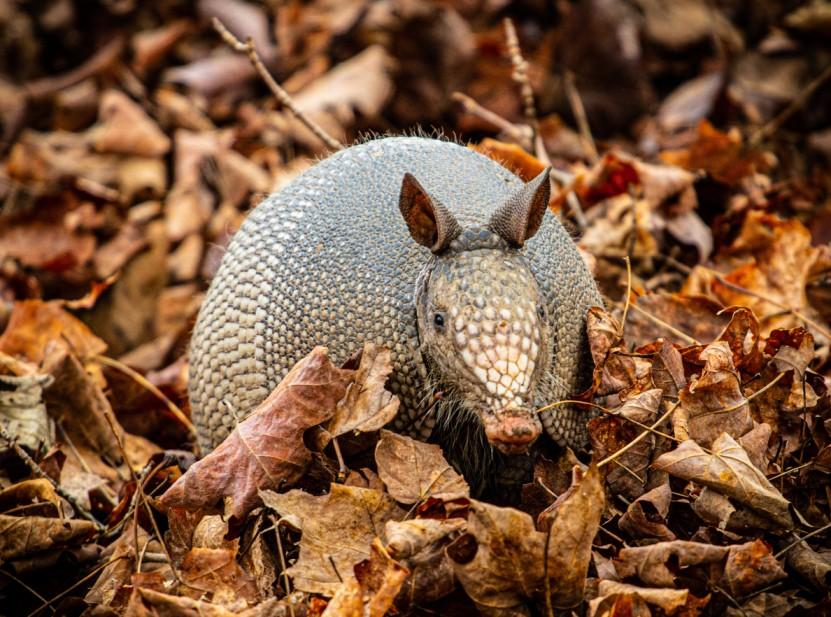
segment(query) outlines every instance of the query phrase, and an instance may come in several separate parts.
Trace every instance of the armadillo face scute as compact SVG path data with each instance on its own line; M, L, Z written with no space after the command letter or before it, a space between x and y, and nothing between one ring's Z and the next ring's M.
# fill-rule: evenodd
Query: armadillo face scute
M427 437L441 414L428 413L436 390L456 392L477 410L532 409L574 393L586 372L585 317L588 307L602 304L597 288L574 244L555 216L547 211L538 232L520 249L511 248L485 227L493 213L523 186L522 181L493 161L455 143L414 137L376 139L341 151L319 163L256 207L234 237L208 292L197 321L190 349L190 394L193 416L204 452L213 448L272 391L293 365L318 345L327 345L334 362L342 362L369 341L391 348L395 368L388 385L402 400L393 429ZM464 231L446 250L435 255L414 241L398 209L404 173L412 174L430 195L446 207ZM580 411L558 408L540 415L543 428L560 443L579 444L585 440L585 418ZM438 311L445 315L443 335L430 328Z

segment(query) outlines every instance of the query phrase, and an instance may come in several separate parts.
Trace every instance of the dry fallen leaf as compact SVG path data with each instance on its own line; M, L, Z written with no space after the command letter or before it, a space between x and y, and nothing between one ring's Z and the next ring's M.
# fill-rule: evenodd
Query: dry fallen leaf
M745 505L788 529L793 527L789 503L757 467L753 465L744 449L728 434L724 433L712 443L712 453L707 453L694 440L686 440L673 450L662 455L652 464L654 469L666 471L672 475L707 486Z
M676 539L675 534L667 527L666 522L669 513L672 494L670 484L666 482L643 494L630 504L619 522L620 529L627 532L634 538L655 538L662 541L670 541Z
M737 439L753 428L753 421L747 401L741 390L741 377L734 368L731 350L725 341L718 341L709 345L701 352L699 358L705 363L700 375L692 377L687 387L680 392L680 409L687 419L689 436L703 446L709 446L724 432Z
M28 516L22 517L0 514L0 559L7 561L29 556L35 553L69 545L84 543L93 539L97 532L95 524L90 521L82 520Z
M624 612L620 610L617 596L623 595L639 598L648 604L656 606L669 615L673 614L679 609L687 604L689 593L688 589L646 588L614 581L600 580L598 587L598 597L590 601L589 606L588 617L594 617L607 616L612 617L623 616ZM644 615L651 615L648 609Z
M430 497L447 501L469 497L470 490L462 476L456 472L444 458L440 446L425 443L388 431L384 430L376 447L375 454L378 467L378 473L392 497L403 504L412 504Z
M181 577L187 585L180 588L180 594L198 599L209 597L214 604L223 605L232 610L240 610L256 603L259 595L254 581L237 563L237 553L236 549L218 548L194 548L185 555L181 565Z
M311 454L302 441L306 430L332 417L338 401L343 397L355 372L337 368L329 361L324 348L317 347L294 367L263 403L226 438L216 449L192 466L159 500L163 508L180 507L191 509L209 508L227 497L232 497L231 515L241 520L259 501L258 490L293 484L303 473L311 460Z
M314 496L297 489L281 494L263 490L261 497L266 506L287 520L297 524L302 532L299 560L286 571L292 578L295 588L301 591L331 596L338 592L340 582L354 578L353 566L359 562L370 557L370 546L376 537L383 537L385 523L390 520L402 520L405 514L388 495L379 491L331 484L331 493L320 496Z
M651 425L656 421L663 394L660 389L650 389L624 401L621 407L590 421L588 426L589 434L595 456L602 460L616 452L628 444L646 429L641 427ZM647 474L655 442L655 435L649 434L633 447L612 462L610 470L607 474L606 481L612 494L623 494L628 499L635 499L643 493L647 478Z
M471 501L467 532L446 549L461 585L484 614L519 614L526 602L532 599L543 600L546 592L545 575L549 577L552 605L559 607L572 606L582 601L586 574L591 556L591 545L598 528L604 501L604 495L600 475L596 467L591 467L570 495L559 506L550 525L549 553L545 558L546 534L535 530L531 516L510 508L501 508L477 501Z

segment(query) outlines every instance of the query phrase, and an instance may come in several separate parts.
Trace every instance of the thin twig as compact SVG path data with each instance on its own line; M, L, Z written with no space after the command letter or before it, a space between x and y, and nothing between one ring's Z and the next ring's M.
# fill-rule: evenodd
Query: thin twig
M42 602L47 604L49 609L54 613L57 611L50 605L48 600L43 596L23 581L11 573L5 570L0 569L0 573L6 576L28 591Z
M796 467L785 470L779 473L768 478L769 482L779 478L790 474L800 470L804 468L815 464L814 460L804 463Z
M284 583L286 587L286 599L291 595L291 584L290 579L287 573L287 568L284 549L283 550L282 541L280 535L280 525L283 520L282 518L277 520L275 532L280 560L281 568L281 573L284 579ZM295 617L294 604L293 602L289 601L289 607L292 617Z
M509 139L514 142L527 149L532 148L532 143L530 140L530 127L514 124L504 118L482 106L469 96L459 92L454 92L451 97L453 101L461 105L464 111L480 119L489 124L502 133Z
M624 332L628 313L631 302L632 276L631 260L628 254L624 259L626 265L627 275L626 298L622 314L620 326L619 337L621 341L623 340Z
M752 400L759 396L772 387L782 378L784 377L785 373L784 372L778 374L774 379L759 390L750 395L740 402L723 409L705 412L705 413L695 416L696 419L712 415L728 413L735 411L748 404Z
M581 143L585 154L590 163L596 163L599 159L599 155L595 145L581 97L575 83L575 79L573 73L567 70L564 74L564 83L566 92L572 112L578 125Z
M244 43L237 39L218 18L214 16L212 23L214 28L220 35L225 43L229 45L233 50L247 55L252 65L278 101L287 109L331 150L340 150L344 148L343 144L331 136L318 124L297 107L289 95L277 82L265 66L255 48L252 38L248 37Z
M526 122L531 131L531 141L534 145L539 134L539 123L536 110L533 91L528 74L528 64L522 54L516 30L513 22L509 17L503 20L509 58L513 67L512 79L519 85Z
M673 334L682 339L691 345L700 345L701 343L694 338L661 319L649 313L635 303L631 304L631 308L635 310L653 322L671 331Z
M798 537L797 539L774 555L774 559L779 559L786 553L795 546L811 537L819 534L831 528L831 522L825 525L805 535L806 536Z
M548 617L554 617L553 607L551 597L551 587L548 572L548 557L550 542L553 526L553 521L549 523L544 546L544 574L545 598L546 610Z
M79 504L76 499L60 486L61 485L43 471L34 459L20 446L15 438L8 431L4 423L0 422L0 435L9 445L35 476L42 479L46 479L53 487L57 494L69 502L78 514L95 525L96 530L101 533L105 530L105 526L93 516L93 514Z
M126 554L114 557L108 561L98 565L85 576L64 591L50 599L45 601L38 607L36 609L29 613L27 617L33 617L43 609L49 607L56 602L64 597L76 588L97 574L102 570L115 562L128 557Z
M551 174L554 178L561 186L562 190L567 190L566 201L569 207L580 232L584 232L588 227L588 221L584 213L578 197L574 191L568 187L574 179L573 175L567 172L552 167Z
M598 467L601 467L613 461L629 450L642 440L647 435L651 433L648 431L644 431L638 435L630 442L623 447L604 459L598 463ZM656 422L651 425L650 429L655 429L662 424L665 420L669 418L679 405L679 402L675 402Z
M196 428L186 414L159 389L142 375L127 365L117 360L101 355L95 355L92 360L120 371L127 375L150 392L166 405L168 409L187 429L195 438L197 435Z
M818 88L831 78L831 63L829 63L822 72L804 87L789 105L752 135L749 142L754 145L758 144L771 136L800 109L804 106Z

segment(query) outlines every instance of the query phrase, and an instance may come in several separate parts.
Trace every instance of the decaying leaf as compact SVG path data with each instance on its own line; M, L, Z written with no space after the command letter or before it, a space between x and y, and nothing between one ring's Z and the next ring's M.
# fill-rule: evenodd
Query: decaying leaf
M592 617L609 615L614 617L624 614L619 604L620 600L619 596L628 596L632 598L637 598L651 605L658 606L661 610L670 615L687 604L689 591L685 589L647 588L613 581L601 580L598 586L598 597L590 601L588 616ZM632 616L637 615L638 611L632 611ZM644 615L652 614L647 609Z
M85 520L81 520L32 516L20 517L0 514L0 559L6 561L28 556L38 552L73 544L78 544L92 539L96 533L95 523Z
M360 362L352 382L348 386L346 396L338 403L335 414L326 427L326 433L334 437L353 431L369 432L379 430L393 419L397 413L400 404L397 396L384 389L387 378L392 371L391 354L388 349L367 342L360 356ZM327 442L321 442L320 446L325 446Z
M686 440L673 450L660 456L653 464L653 468L666 471L672 475L707 486L729 497L789 529L793 527L789 503L757 467L753 465L744 449L730 436L724 433L712 443L712 453L707 453L694 440Z
M545 577L547 573L552 602L556 606L571 606L582 601L584 583L591 556L591 544L599 524L604 501L602 485L597 467L591 467L575 490L560 504L550 525L551 540L547 560L544 555L547 534L535 530L532 519L526 514L510 508L501 508L477 501L471 503L467 532L447 548L458 579L466 592L486 614L499 614L500 610L518 612L528 599L543 599L546 591ZM467 549L471 542L475 548Z
M636 538L656 538L663 541L670 541L676 538L675 534L667 527L666 520L669 513L671 498L671 489L668 483L663 483L639 497L629 505L626 512L619 521L619 527Z
M440 447L432 444L428 444L388 431L382 431L381 438L376 447L375 455L378 466L378 472L390 495L402 504L412 504L431 497L448 501L469 496L470 490L462 476L456 472L444 458Z
M255 604L259 596L254 580L240 566L236 561L237 553L236 549L218 548L193 548L184 558L181 565L181 576L187 584L179 593L198 599L210 597L213 603L237 610Z
M243 518L259 501L257 490L294 484L311 460L310 452L303 443L303 434L307 429L328 419L334 414L337 402L342 399L354 372L334 367L329 361L324 348L318 347L296 365L261 405L228 436L214 451L191 467L160 499L161 506L194 509L209 508L229 495L233 501L231 513L237 519Z
M740 437L753 428L753 421L747 401L741 390L741 378L734 367L730 348L726 342L718 341L709 345L701 352L700 357L705 365L699 376L692 377L686 389L680 391L681 409L687 418L689 436L704 446L708 446L724 432L735 438Z
M645 430L644 425L649 426L655 422L662 397L662 391L658 389L650 389L626 400L621 407L613 411L614 415L604 415L589 421L589 433L593 448L599 458L603 459L624 447ZM628 499L635 499L643 493L655 440L654 435L649 434L633 447L613 461L611 469L607 475L606 480L611 492L625 495Z
M384 537L384 526L387 520L403 520L404 513L387 494L378 491L332 484L330 494L317 497L296 489L283 494L263 490L261 496L265 504L280 515L298 523L303 535L300 544L300 558L287 572L298 590L331 596L337 593L340 582L354 578L353 566L359 562L370 557L370 547L375 537Z

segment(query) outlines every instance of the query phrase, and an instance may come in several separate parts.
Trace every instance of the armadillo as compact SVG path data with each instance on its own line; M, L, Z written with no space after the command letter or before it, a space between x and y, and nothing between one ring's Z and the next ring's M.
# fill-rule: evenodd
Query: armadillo
M544 429L557 443L581 446L586 442L586 417L578 408L558 407L537 414L538 407L565 398L583 385L591 370L584 328L588 308L603 304L595 283L567 230L548 209L550 190L548 169L527 184L495 161L451 141L418 137L390 137L371 140L340 151L319 162L254 208L233 238L208 291L197 320L190 349L190 400L202 450L209 451L267 396L295 364L317 345L327 346L334 361L343 362L368 341L390 348L394 368L386 386L400 398L400 408L391 429L440 443L451 461L467 475L490 476L487 461L526 453Z

